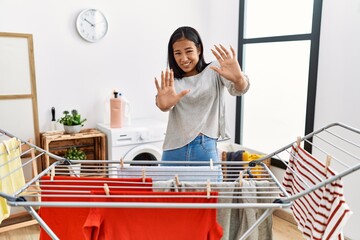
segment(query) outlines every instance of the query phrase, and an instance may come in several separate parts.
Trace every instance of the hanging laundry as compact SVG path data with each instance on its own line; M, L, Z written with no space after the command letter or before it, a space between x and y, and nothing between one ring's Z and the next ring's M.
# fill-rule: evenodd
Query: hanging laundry
M57 176L56 175L52 181L50 176L43 176L41 180L42 201L47 202L51 201L56 202L87 202L92 201L90 197L91 190L102 189L105 183L110 189L114 188L120 191L125 191L129 192L141 190L144 191L152 191L152 179L146 178L144 183L142 178L124 178L120 179L114 178L79 177ZM59 239L76 240L84 239L82 229L89 212L89 208L79 207L73 207L69 208L65 207L41 207L39 213L41 217L47 224L55 234ZM40 240L51 240L51 238L44 229L40 228ZM71 197L63 197L62 193L69 194L69 191L73 192Z
M22 167L22 164L20 156L21 154L21 142L15 138L11 138L0 143L0 192L11 195L20 189L25 185L25 179ZM5 199L0 197L0 223L5 219L9 217L10 213L10 206L7 205L7 201Z
M205 209L187 208L183 209L175 208L109 208L91 208L87 219L84 226L85 240L115 239L130 240L134 239L139 240L155 239L158 240L192 240L196 239L213 240L219 240L223 234L221 226L216 222L216 209ZM130 194L125 192L110 191L111 198L93 198L94 201L119 202L128 202L141 203L145 202L154 203L202 203L204 204L217 202L217 193L212 191L210 199L206 199L206 193L201 192L197 193L163 192L158 192L150 193L132 192L131 195L139 195L139 197L122 197ZM93 195L104 195L104 191L93 191ZM118 194L122 198L115 198ZM156 198L157 194L160 197Z
M211 190L218 192L218 203L224 204L229 203L242 203L246 204L267 203L271 203L277 196L276 192L272 193L274 190L271 183L267 181L257 181L254 179L242 179L243 188L239 188L239 178L233 182L211 183ZM223 232L222 240L238 240L256 221L260 216L264 213L265 209L253 208L219 208L217 211L217 221L222 226ZM250 240L272 240L272 217L270 216L259 225L247 239ZM205 191L206 187L206 183L181 182L180 191L183 192ZM238 196L244 193L244 198Z
M234 191L239 184L236 182L222 182L220 183L210 183L210 187L212 191L216 191L218 194L218 204L229 204L234 200L229 196L233 196ZM223 235L221 240L229 240L230 232L231 218L230 220L232 208L218 208L217 211L217 221L221 226L223 230ZM186 182L182 181L179 187L179 191L184 192L202 192L206 191L207 184L205 183Z
M271 192L272 183L265 181L257 181L254 179L242 179L242 188L234 190L236 191L233 193L242 194L243 198L234 198L232 203L246 204L267 203L271 203L277 196L276 194ZM255 224L255 223L262 215L266 209L258 208L241 208L237 209L231 209L229 237L228 240L236 240L243 236L248 229ZM272 240L272 216L269 216L245 239L250 240Z
M342 231L347 221L352 213L345 201L343 193L343 184L341 179L338 179L321 188L314 191L300 198L296 199L291 207L294 216L298 224L298 228L306 239L344 239ZM302 192L310 186L318 184L327 178L337 175L330 167L328 167L305 150L299 146L294 145L290 155L289 164L284 177L283 184L286 190L291 196Z

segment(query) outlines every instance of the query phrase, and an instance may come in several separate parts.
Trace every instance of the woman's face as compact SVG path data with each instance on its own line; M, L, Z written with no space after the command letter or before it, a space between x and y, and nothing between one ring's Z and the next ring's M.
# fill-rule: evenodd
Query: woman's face
M197 74L196 66L199 60L199 56L201 52L200 53L201 50L196 47L194 42L184 38L184 39L177 40L173 45L173 52L175 60L178 65L185 73L184 77L187 77L192 76Z

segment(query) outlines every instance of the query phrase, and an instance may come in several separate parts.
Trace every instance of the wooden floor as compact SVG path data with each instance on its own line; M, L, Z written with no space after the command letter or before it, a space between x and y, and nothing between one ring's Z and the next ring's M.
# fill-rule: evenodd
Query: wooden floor
M273 240L301 240L303 239L300 233L295 225L278 217L274 216L273 219ZM16 230L8 231L9 232L0 233L0 240L39 240L39 225L31 225L31 226L20 228Z

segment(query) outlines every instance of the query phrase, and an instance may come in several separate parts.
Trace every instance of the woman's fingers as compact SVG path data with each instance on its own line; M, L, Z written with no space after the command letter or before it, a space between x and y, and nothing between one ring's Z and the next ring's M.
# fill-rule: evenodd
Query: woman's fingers
M170 82L170 73L169 69L166 69L165 85L167 88L169 86Z
M211 49L211 50L213 54L220 63L220 60L222 60L221 57L215 50Z
M165 85L165 75L164 71L161 71L161 89L164 89Z
M173 70L166 69L165 71L161 71L161 89L164 89L168 87L173 87L174 81L174 75ZM157 85L158 86L159 86L158 82Z
M211 50L219 62L220 61L225 61L227 59L231 59L235 56L235 52L234 50L230 45L231 55L230 53L223 45L219 44L219 46L215 45L214 46L216 50L216 51L212 49Z
M173 87L174 85L174 74L172 69L171 68L169 75L169 79L170 77L169 82L169 87Z
M229 52L223 45L219 44L220 47L222 51L223 55L221 56L224 56L226 58L232 58L231 54Z
M236 58L236 53L233 47L231 45L230 48L232 53L232 57L235 58Z
M155 85L158 92L160 89L161 89L157 79L156 78L155 76Z

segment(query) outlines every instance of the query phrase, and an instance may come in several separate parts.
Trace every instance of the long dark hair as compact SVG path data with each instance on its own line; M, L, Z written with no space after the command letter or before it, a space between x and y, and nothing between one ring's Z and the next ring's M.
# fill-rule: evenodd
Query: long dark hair
M174 33L171 36L168 45L168 59L169 69L173 69L174 75L175 78L179 78L179 79L183 78L185 73L178 65L175 60L174 55L173 44L177 41L184 38L193 42L198 49L200 49L199 61L196 66L196 69L199 74L208 64L205 62L203 54L203 44L200 36L198 32L194 28L186 26L185 26L177 28Z

